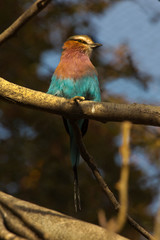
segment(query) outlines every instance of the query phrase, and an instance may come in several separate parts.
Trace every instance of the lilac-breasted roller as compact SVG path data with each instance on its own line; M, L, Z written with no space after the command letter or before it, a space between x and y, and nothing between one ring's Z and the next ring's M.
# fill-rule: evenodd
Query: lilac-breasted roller
M51 82L49 89L47 93L57 96L62 97L69 99L77 99L83 96L87 100L97 101L101 101L101 97L100 92L99 83L97 75L97 71L90 60L91 54L93 49L102 45L98 43L94 43L92 39L86 35L74 35L76 36L69 37L63 46L63 50L59 65L57 67L52 77ZM63 118L64 124L67 131L70 137L70 144L71 160L74 173L74 197L75 209L77 212L77 205L81 210L80 197L78 183L77 168L79 161L80 155L79 148L77 144L75 135L72 126L68 120ZM86 133L88 125L88 119L78 119L77 123L82 133L82 137Z

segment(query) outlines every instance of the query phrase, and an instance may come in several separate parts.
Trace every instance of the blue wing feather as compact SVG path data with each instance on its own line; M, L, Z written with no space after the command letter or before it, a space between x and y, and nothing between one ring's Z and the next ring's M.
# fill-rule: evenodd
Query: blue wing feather
M55 74L54 76L53 74L50 86L47 93L62 97L69 98L69 99L74 97L77 96L84 96L86 100L101 101L101 97L100 92L98 79L96 75L90 76L85 76L82 78L75 81L76 80L70 79L58 79Z

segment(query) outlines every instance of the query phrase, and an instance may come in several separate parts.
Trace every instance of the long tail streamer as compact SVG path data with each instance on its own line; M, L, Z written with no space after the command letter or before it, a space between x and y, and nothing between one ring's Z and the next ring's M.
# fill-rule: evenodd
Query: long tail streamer
M81 211L81 204L80 195L79 186L78 179L77 166L75 166L73 167L74 177L74 203L76 213L77 211Z

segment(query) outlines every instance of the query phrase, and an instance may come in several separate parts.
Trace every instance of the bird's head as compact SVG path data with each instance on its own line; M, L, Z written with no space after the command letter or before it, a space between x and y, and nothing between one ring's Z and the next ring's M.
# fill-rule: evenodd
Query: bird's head
M64 51L68 49L72 49L72 51L78 51L83 52L89 56L91 55L93 49L98 47L102 46L102 44L96 43L88 36L86 35L76 35L69 37L65 43L64 42L63 49Z

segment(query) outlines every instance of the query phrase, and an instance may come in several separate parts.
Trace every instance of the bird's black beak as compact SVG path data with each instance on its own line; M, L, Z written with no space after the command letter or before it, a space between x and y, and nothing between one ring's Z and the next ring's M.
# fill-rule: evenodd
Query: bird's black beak
M92 43L94 44L90 44L91 48L96 48L102 46L102 44L98 43Z

